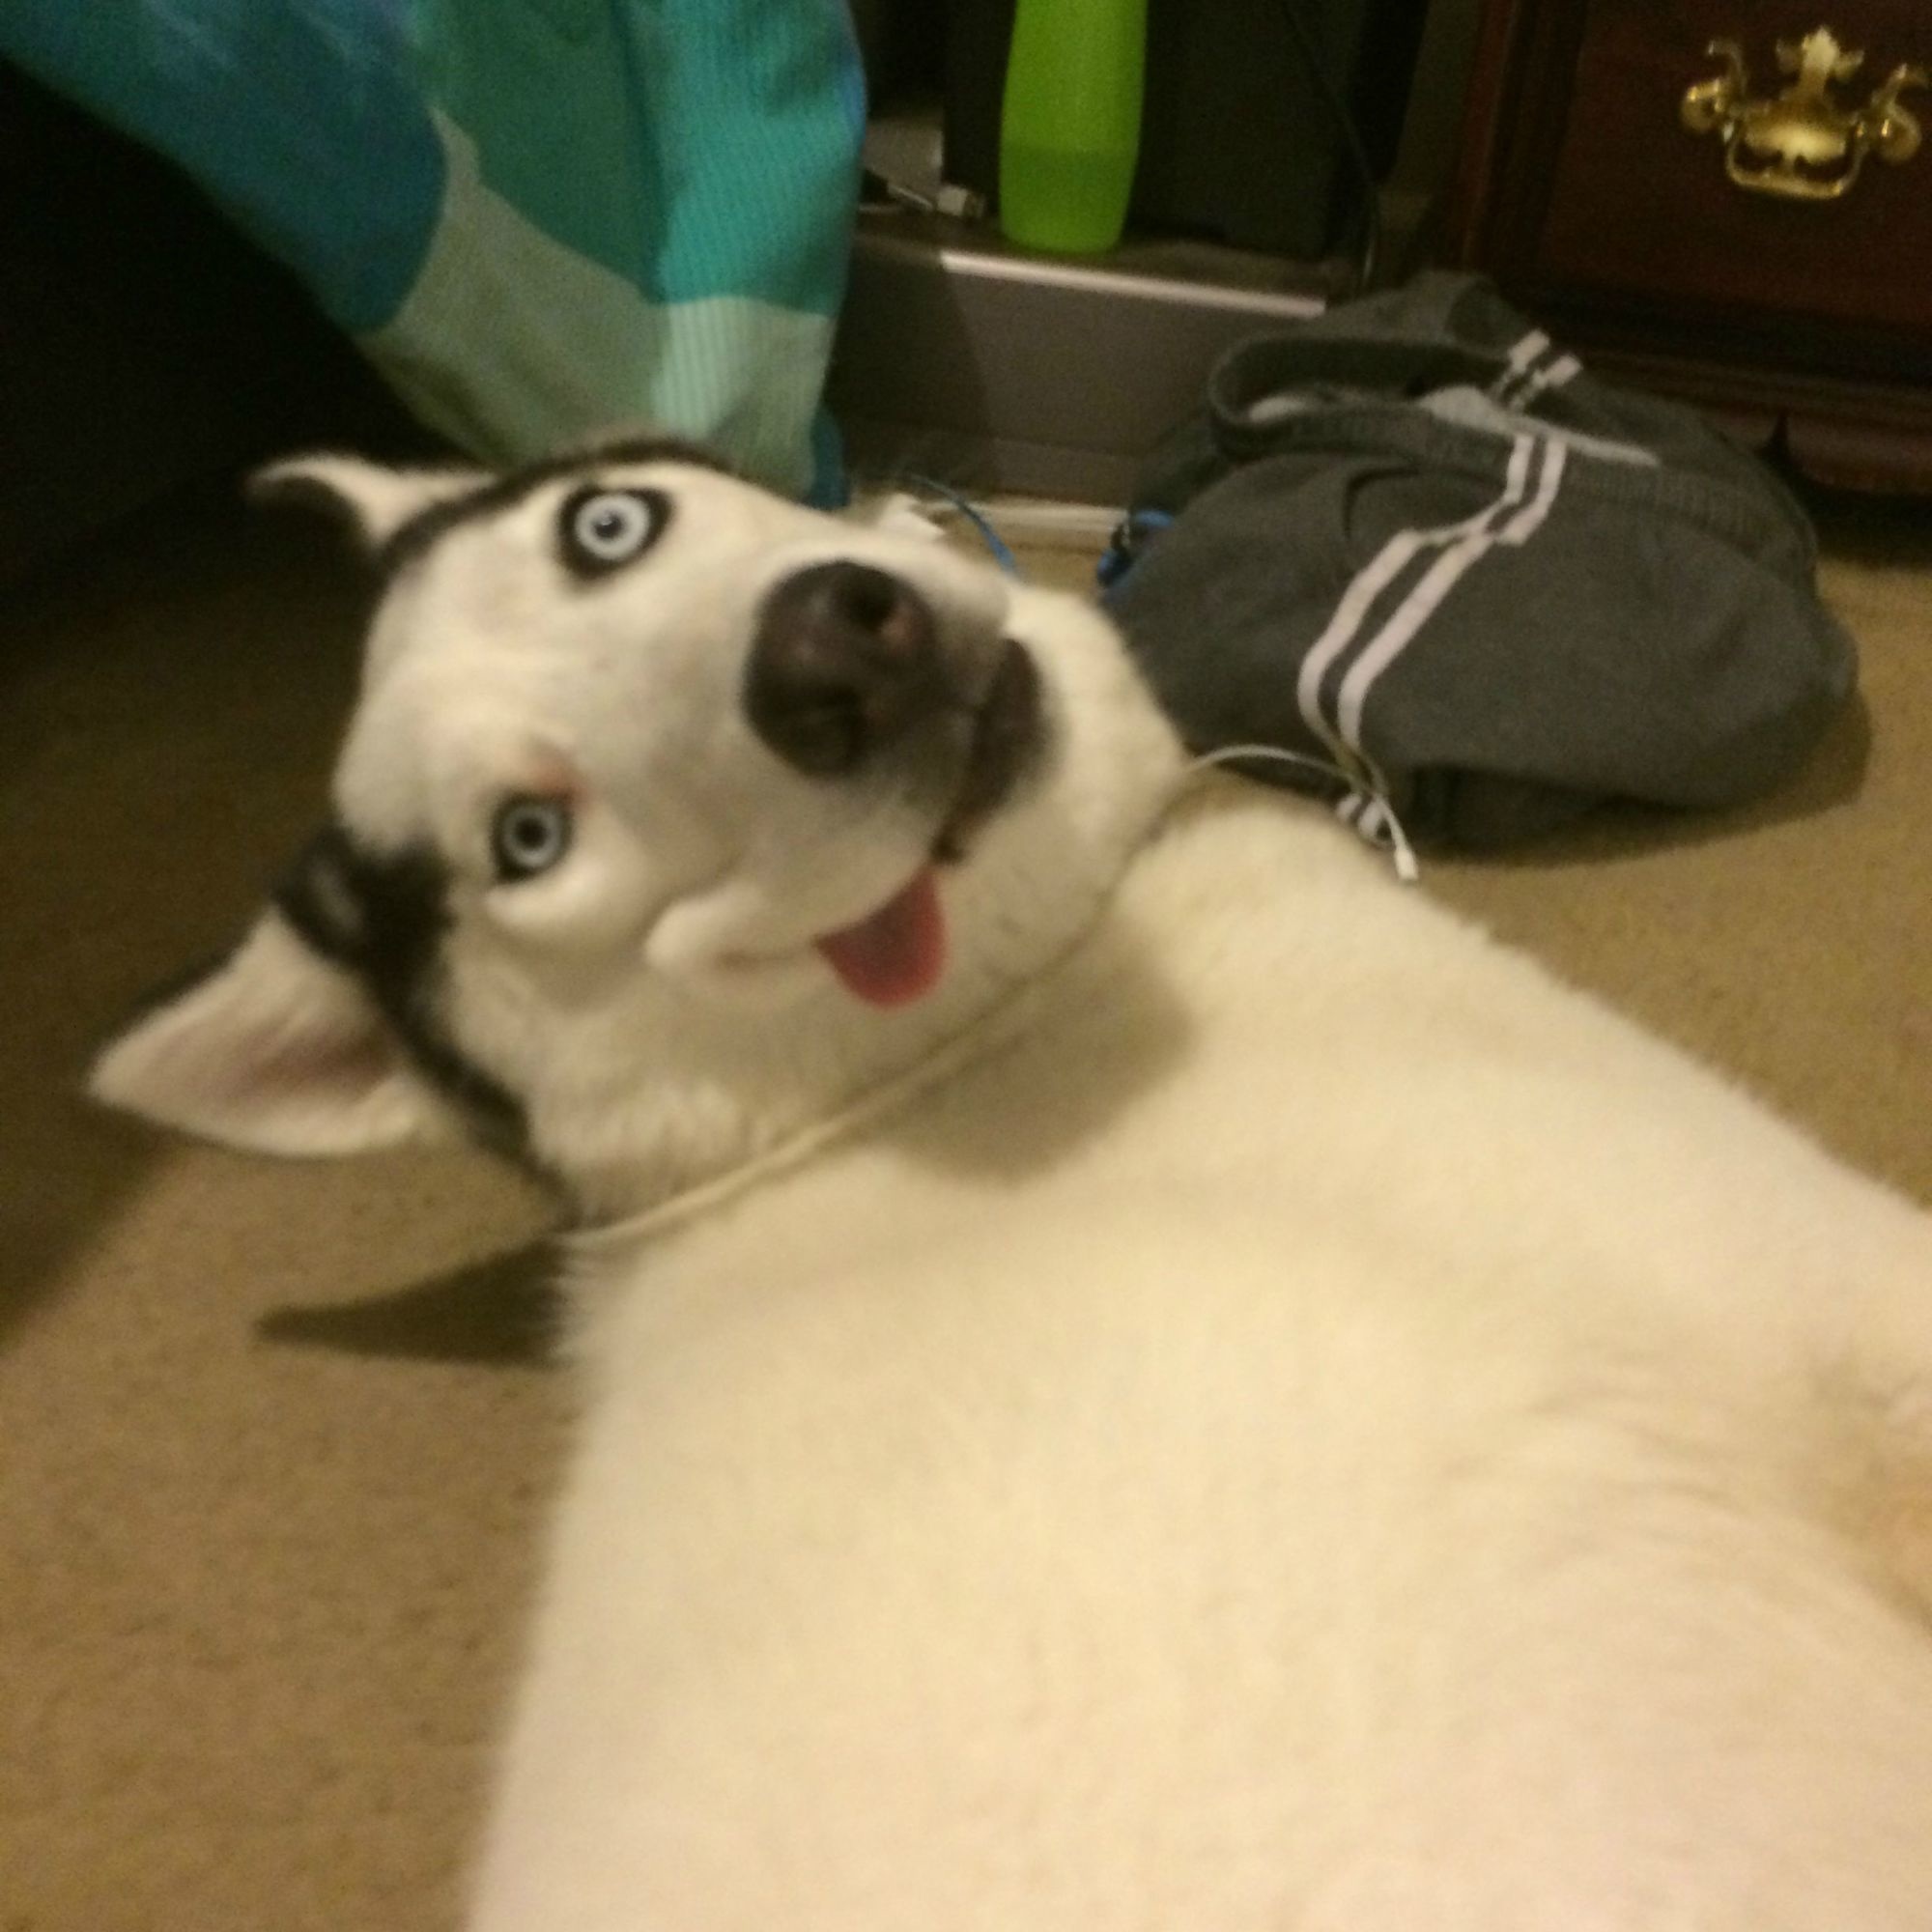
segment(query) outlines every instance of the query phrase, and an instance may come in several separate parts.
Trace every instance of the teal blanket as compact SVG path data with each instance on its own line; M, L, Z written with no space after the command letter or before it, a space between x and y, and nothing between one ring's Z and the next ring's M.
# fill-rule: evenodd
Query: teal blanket
M484 459L515 462L596 431L642 424L704 439L774 487L829 499L839 490L837 449L818 404L849 248L865 109L858 56L843 0L10 0L0 11L0 53L176 162L262 246L289 266L423 420Z

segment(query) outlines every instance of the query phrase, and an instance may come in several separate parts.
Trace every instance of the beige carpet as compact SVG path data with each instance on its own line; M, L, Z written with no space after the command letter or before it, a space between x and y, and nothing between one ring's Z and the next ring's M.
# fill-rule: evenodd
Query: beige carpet
M356 586L319 543L200 501L178 506L0 608L0 975L7 1024L0 1037L0 1932L431 1932L449 1925L531 1574L536 1520L558 1458L563 1390L538 1368L546 1315L534 1205L493 1169L454 1158L298 1170L156 1143L71 1097L88 1044L140 988L220 945L312 815L352 679ZM1425 885L1742 1076L1856 1160L1932 1199L1932 514L1841 518L1826 582L1864 645L1864 701L1779 800L1719 823L1624 813L1514 863L1430 866Z

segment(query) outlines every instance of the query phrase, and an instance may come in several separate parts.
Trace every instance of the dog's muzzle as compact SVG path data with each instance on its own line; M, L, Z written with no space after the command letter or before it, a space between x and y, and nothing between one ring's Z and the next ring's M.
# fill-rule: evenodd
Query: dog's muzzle
M766 599L751 653L745 687L746 715L761 739L791 765L814 777L852 774L868 760L959 700L951 686L937 621L927 602L906 582L867 564L842 560L813 565L782 581Z
M933 609L913 586L874 566L842 559L810 566L777 584L760 612L743 688L747 716L757 735L787 763L815 778L849 776L943 715L963 721L966 733L958 788L935 840L934 856L944 861L960 858L968 836L1006 802L1040 749L1043 720L1039 674L1027 649L988 628L981 651L948 645Z

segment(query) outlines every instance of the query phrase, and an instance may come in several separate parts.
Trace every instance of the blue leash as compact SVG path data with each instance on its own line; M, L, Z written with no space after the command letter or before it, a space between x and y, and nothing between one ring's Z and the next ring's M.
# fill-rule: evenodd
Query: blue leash
M985 516L968 498L941 482L924 476L911 475L906 480L917 488L930 492L949 503L973 526L995 561L1004 572L1015 578L1023 578L1024 574L1015 555Z
M1174 523L1173 513L1151 509L1131 511L1114 532L1111 543L1096 564L1096 584L1103 602L1114 592L1149 541ZM913 487L939 497L969 522L1001 570L1016 579L1025 579L1018 559L983 512L962 494L929 476L908 474L904 480Z

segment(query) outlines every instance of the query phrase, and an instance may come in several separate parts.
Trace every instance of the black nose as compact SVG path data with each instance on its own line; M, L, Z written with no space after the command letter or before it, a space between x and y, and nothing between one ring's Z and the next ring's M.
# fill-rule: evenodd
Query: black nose
M761 612L746 676L745 702L751 725L773 750L800 770L819 777L846 774L948 702L937 630L931 609L908 584L874 567L844 560L813 565L781 582L770 594Z

